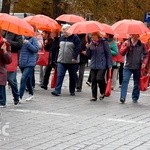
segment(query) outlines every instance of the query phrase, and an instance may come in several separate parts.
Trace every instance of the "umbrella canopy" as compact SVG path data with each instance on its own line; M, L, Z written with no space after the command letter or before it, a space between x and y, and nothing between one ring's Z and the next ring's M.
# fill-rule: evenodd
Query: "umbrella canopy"
M102 23L104 26L105 33L111 34L114 35L114 32L111 26L107 24Z
M56 29L61 30L61 26L53 19L47 16L43 15L38 14L40 15L30 16L29 16L23 19L24 20L31 24L31 25L35 25L37 28L37 29L41 30L50 31Z
M140 36L140 40L145 43L149 41L147 40L150 39L150 32L146 33L145 33Z
M121 39L127 39L131 36L128 34L122 33L120 34L114 34L114 38Z
M72 25L67 31L68 33L73 34L77 34L90 33L100 31L106 32L105 31L104 25L97 21L81 21L83 22L78 22Z
M146 32L149 32L150 31L143 22L137 20L129 19L125 19L120 21L119 21L112 25L112 28L116 34L123 34L121 33L130 34L142 34Z
M84 21L86 20L82 17L77 15L69 14L65 14L61 15L55 19L58 21L61 21L69 23L74 23L82 21Z
M4 30L20 35L29 36L34 36L34 31L32 26L25 21L17 17L2 13L0 15L0 25L3 31Z

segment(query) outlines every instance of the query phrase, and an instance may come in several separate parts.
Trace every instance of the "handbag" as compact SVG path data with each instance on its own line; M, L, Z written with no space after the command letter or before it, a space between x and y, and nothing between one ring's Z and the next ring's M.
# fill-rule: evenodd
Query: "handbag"
M38 52L38 58L36 64L42 66L47 66L48 64L49 57L49 53L47 50L46 52L44 48L42 48L42 50Z
M50 83L51 87L51 88L55 88L56 87L57 77L57 68L55 68L52 75L51 80L51 85Z
M105 96L108 97L111 95L111 87L112 81L111 76L112 72L111 69L108 69L108 77L105 91Z
M11 53L12 61L11 63L7 65L7 71L9 72L13 72L17 70L18 62L18 54L16 53Z
M146 91L148 89L149 79L149 75L147 70L145 69L141 69L140 73L140 77L139 86L140 91Z

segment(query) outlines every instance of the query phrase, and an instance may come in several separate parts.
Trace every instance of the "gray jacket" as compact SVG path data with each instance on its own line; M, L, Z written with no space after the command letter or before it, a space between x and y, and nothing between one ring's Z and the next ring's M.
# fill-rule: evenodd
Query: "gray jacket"
M80 41L79 37L75 35L72 35L68 37L67 38L63 36L61 37L60 38L59 50L57 62L68 64L71 64L75 62L72 62L72 58L73 59L77 60L77 63L79 63L79 59L80 47Z
M126 42L123 43L120 50L120 54L124 56L125 56L125 64L124 66L129 69L140 69L142 63L147 64L148 58L148 57L144 44L140 42L142 41L138 40L137 44L134 47L131 42L130 40L130 46L128 47L126 46Z

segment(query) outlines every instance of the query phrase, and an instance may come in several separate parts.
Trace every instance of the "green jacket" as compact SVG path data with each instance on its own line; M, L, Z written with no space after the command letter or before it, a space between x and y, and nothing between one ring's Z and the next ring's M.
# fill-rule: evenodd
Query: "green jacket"
M118 47L116 42L113 38L109 38L108 41L111 51L112 57L112 62L113 62L112 66L118 65L117 64L117 62L113 60L115 59L113 59L116 55L117 57L118 51Z

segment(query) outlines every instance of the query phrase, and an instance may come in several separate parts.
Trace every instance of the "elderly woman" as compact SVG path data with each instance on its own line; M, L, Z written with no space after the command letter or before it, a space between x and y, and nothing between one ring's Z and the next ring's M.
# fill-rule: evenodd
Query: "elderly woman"
M20 91L19 89L20 94L20 98L21 100L24 94L24 92L26 88L27 79L28 81L28 83L29 97L25 99L28 100L34 99L33 98L33 92L32 81L34 70L36 63L37 57L37 53L39 49L39 46L37 38L35 36L33 37L25 37L24 36L23 45L20 51L19 62L19 67L22 73L20 85Z
M10 64L12 60L11 57L10 49L10 45L6 42L4 42L2 37L0 34L0 107L5 107L6 103L6 95L5 88L7 79L7 75L6 64Z
M110 48L108 43L104 38L100 37L100 36L99 32L93 32L92 35L92 40L90 44L87 44L87 54L88 56L91 60L90 64L91 72L91 82L92 96L91 101L96 101L97 99L97 84L98 86L100 91L100 95L99 99L101 100L104 99L106 86L105 78L105 74L107 69L112 67L112 57Z

